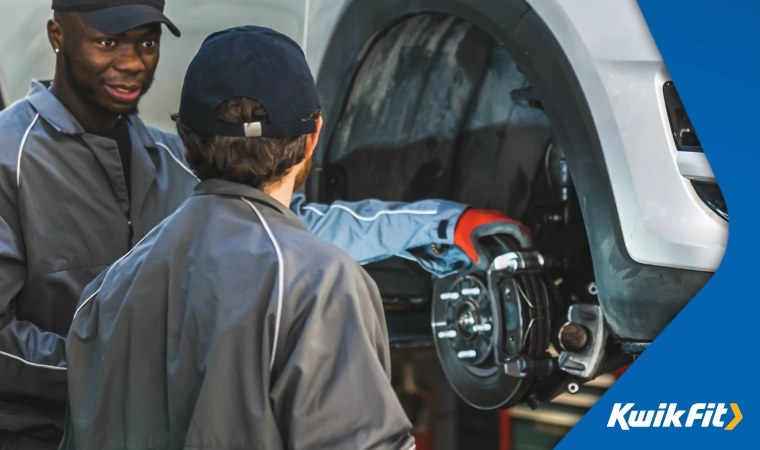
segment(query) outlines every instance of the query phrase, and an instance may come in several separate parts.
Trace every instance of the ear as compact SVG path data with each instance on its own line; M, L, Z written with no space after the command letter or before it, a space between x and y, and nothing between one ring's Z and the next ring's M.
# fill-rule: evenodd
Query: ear
M60 23L55 19L50 19L47 23L47 29L48 37L50 44L54 51L62 48L63 42L63 31Z
M316 119L316 132L308 135L307 134L306 141L305 158L307 159L311 157L318 143L320 133L322 128L323 123L323 119L321 116Z

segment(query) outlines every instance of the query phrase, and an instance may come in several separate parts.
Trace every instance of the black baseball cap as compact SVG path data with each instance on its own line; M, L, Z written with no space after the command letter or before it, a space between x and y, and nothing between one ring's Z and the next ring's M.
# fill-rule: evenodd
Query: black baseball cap
M287 36L268 28L253 26L241 26L217 32L206 38L199 51L190 64L185 77L177 120L198 134L240 137L266 137L279 138L300 136L316 132L316 121L309 117L319 109L320 101L316 85L302 50L299 45ZM268 120L250 123L229 123L215 119L216 108L221 104L236 97L248 98L259 102L267 112Z
M112 35L120 34L135 28L152 23L164 23L177 38L181 35L179 30L163 13L165 5L165 0L52 0L52 10L63 12L77 12L91 26L102 33Z

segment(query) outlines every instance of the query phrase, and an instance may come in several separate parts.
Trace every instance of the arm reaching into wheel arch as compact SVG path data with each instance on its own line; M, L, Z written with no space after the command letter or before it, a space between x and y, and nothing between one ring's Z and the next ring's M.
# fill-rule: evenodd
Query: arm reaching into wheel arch
M445 276L469 265L470 261L466 254L453 247L444 252L437 252L430 248L432 243L438 248L454 245L454 229L461 214L468 207L455 202L431 199L410 203L381 201L372 199L355 202L337 201L331 204L306 203L303 194L295 194L291 202L290 209L300 217L312 233L342 249L362 265L397 256L418 261L424 269L438 276Z
M497 211L477 209L456 202L436 199L424 200L412 203L388 202L372 199L355 202L337 201L328 205L305 202L303 194L295 194L291 203L291 210L302 219L311 232L345 251L361 264L367 264L395 256L415 260L427 271L439 277L447 276L481 261L472 241L481 236L496 234L507 234L512 236L524 247L531 247L530 230L522 224Z
M462 250L475 264L479 264L483 255L478 252L475 241L481 237L498 234L511 236L522 249L526 249L532 247L532 237L530 229L520 222L510 218L499 211L469 208L460 215L455 230L454 244Z

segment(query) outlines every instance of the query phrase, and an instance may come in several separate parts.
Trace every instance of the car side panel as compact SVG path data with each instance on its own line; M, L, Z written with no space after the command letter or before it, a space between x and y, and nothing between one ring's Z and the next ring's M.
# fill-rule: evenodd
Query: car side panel
M568 55L541 18L521 0L418 0L412 3L401 0L354 0L345 10L333 31L320 67L318 84L326 107L326 129L315 159L315 173L310 179L308 191L314 200L320 188L319 169L326 145L334 128L333 122L339 115L359 63L372 40L388 26L407 15L422 12L438 12L454 15L469 21L487 32L504 45L516 59L524 73L542 99L566 155L581 202L593 256L600 301L613 334L622 340L653 340L710 278L711 272L687 270L642 264L631 258L627 251L598 129L605 124L594 120L593 107L576 75L578 71L571 63L572 54Z
M545 22L564 51L582 87L598 130L618 212L625 248L632 259L642 264L711 272L716 270L722 259L727 241L728 223L710 210L698 197L689 180L682 175L664 104L662 87L670 78L646 23L636 3L630 0L531 0L526 3ZM311 2L309 12L309 61L314 71L332 77L332 71L323 67L327 46L336 44L332 38L339 19L349 10L352 14L357 5L346 0L306 0ZM418 2L406 10L417 11L464 9L449 0L434 2ZM390 21L387 2L377 2L386 5L376 7L371 22ZM700 154L700 166L709 172L709 162ZM324 83L344 82L342 77L320 81ZM509 10L514 2L502 3L504 10ZM492 34L487 24L478 24Z
M681 175L678 165L678 157L664 105L663 86L670 78L646 23L635 1L627 0L591 0L580 2L569 0L529 0L531 7L550 29L572 65L588 102L599 136L614 196L626 249L631 258L642 264L715 272L723 256L727 241L728 223L716 215L699 199L689 181Z

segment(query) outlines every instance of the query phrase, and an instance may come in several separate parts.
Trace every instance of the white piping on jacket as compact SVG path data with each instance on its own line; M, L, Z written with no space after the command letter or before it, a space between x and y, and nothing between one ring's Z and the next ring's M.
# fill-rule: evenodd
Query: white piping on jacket
M199 179L196 176L192 171L192 170L182 163L165 144L157 142L156 143L157 145L164 148L175 162L197 180Z
M21 161L24 147L30 132L33 127L39 119L39 114L36 114L35 117L27 129L23 137L19 148L19 152L17 162L16 175L17 189L20 185L21 165ZM67 367L52 366L30 362L18 356L1 351L0 350L0 355L2 355L19 361L29 366L49 369L54 370L67 370Z
M280 325L284 287L284 262L280 247L267 222L255 206L245 198L241 197L254 211L260 220L274 246L278 259L278 297L276 313L276 319L272 349L272 353L270 361L270 370L272 369L275 358L277 347Z
M25 364L30 366L48 369L55 370L61 370L66 371L68 367L62 367L45 365L31 362L27 361L20 357L0 351L0 355L3 355L13 359L15 359Z
M128 256L143 240L149 236L155 228L144 237L143 237L137 245L111 265L103 279L103 281L96 291L81 304L76 310L73 317L72 322L76 317L79 312L94 296L98 294L105 283L108 275L115 265ZM30 366L55 370L67 370L67 367L50 366L27 361L20 357L0 351L0 354L17 360L25 364Z
M363 221L374 221L383 215L405 214L418 215L433 215L437 214L437 210L397 210L379 211L373 216L360 216L349 208L342 205L331 205L328 209L333 209L335 208L344 210L357 219ZM305 206L303 209L312 211L321 216L325 216L325 213L321 212L314 207L310 206Z
M149 232L133 247L124 255L111 265L103 278L103 280L97 290L84 301L75 311L72 321L76 319L77 315L84 306L99 293L102 287L106 282L108 276L113 268L120 262L132 253L134 249L138 247L160 224L155 227Z
M17 164L16 173L17 189L20 185L21 165L21 161L23 150L29 134L31 130L38 120L39 118L39 114L36 115L32 122L27 129L20 144L18 157Z
M103 281L96 291L81 304L76 310L74 314L74 319L83 307L93 298L98 294L105 283L108 275L115 265L131 254L133 250L149 236L156 227L155 227L144 237L128 252L111 265L104 277ZM38 113L27 129L20 145L17 163L17 189L20 184L21 165L20 167L23 150L29 134L31 130L40 117ZM55 370L67 370L67 367L52 366L30 362L25 360L21 357L0 351L0 355L15 359L25 364L30 366ZM178 160L167 146L161 143L156 144L165 148L174 161L194 177L193 172Z

